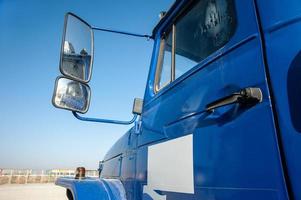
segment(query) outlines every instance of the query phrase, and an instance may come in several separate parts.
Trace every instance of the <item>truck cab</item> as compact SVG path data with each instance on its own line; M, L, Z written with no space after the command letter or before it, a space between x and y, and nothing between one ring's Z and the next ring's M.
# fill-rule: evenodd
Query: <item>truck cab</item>
M301 32L301 2L297 0L281 1L273 0L176 0L154 28L150 37L154 42L153 52L144 96L140 111L133 112L140 117L134 119L135 125L115 143L100 163L100 179L73 179L63 178L58 180L57 184L66 187L71 199L117 199L138 200L229 199L233 200L246 199L274 199L301 199L301 160L299 154L301 150L301 109L299 102L301 91L301 53L301 40L298 36ZM78 81L85 86L86 81Z

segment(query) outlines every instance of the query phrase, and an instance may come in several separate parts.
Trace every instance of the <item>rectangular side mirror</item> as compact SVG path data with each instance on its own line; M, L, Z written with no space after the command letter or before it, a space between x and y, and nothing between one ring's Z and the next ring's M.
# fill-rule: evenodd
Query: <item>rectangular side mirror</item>
M141 115L142 113L143 103L143 99L137 98L134 99L134 100L132 112L134 114Z
M93 60L94 46L93 31L90 25L86 22L77 16L71 13L67 13L65 16L65 20L63 36L62 44L61 48L60 65L60 70L62 74L73 79L86 83L90 81L91 77Z
M62 77L58 77L56 80L55 85L52 101L53 105L58 108L69 110L82 113L86 113L87 112L89 107L91 94L90 87L86 84L77 81Z

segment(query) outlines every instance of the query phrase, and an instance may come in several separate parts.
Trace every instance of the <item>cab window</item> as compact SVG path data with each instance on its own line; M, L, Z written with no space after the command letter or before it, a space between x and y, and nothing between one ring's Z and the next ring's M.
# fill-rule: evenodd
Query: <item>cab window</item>
M156 90L158 91L169 83L176 79L195 66L204 59L225 45L231 38L235 32L236 22L234 0L197 0L185 11L180 14L172 25L171 31L167 35L163 34L161 41L161 47L164 46L164 48L160 48L160 54L158 62L156 78L155 85L156 83ZM169 82L163 85L160 81L165 79L165 77L168 77ZM168 52L168 56L164 55Z

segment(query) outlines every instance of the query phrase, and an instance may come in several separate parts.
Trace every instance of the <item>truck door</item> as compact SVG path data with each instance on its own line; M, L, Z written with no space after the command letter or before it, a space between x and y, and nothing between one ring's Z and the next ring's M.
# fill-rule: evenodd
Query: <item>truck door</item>
M170 200L183 199L229 199L233 200L276 199L287 199L287 194L277 140L273 115L263 59L261 41L253 1L249 0L240 1L230 0L198 0L196 1L177 1L172 8L154 30L156 36L153 60L145 93L141 133L138 138L137 167L136 175L138 192L138 199L166 199ZM263 96L262 102L251 106L244 106L233 104L215 109L213 113L203 112L208 104L248 87L255 87L261 89Z

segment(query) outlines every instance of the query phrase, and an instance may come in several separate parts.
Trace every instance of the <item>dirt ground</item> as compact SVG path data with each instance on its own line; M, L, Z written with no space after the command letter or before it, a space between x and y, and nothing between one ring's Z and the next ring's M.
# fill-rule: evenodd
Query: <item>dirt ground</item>
M0 200L67 200L65 193L65 189L61 187L57 186L52 183L49 183L45 184L12 184L0 185Z

